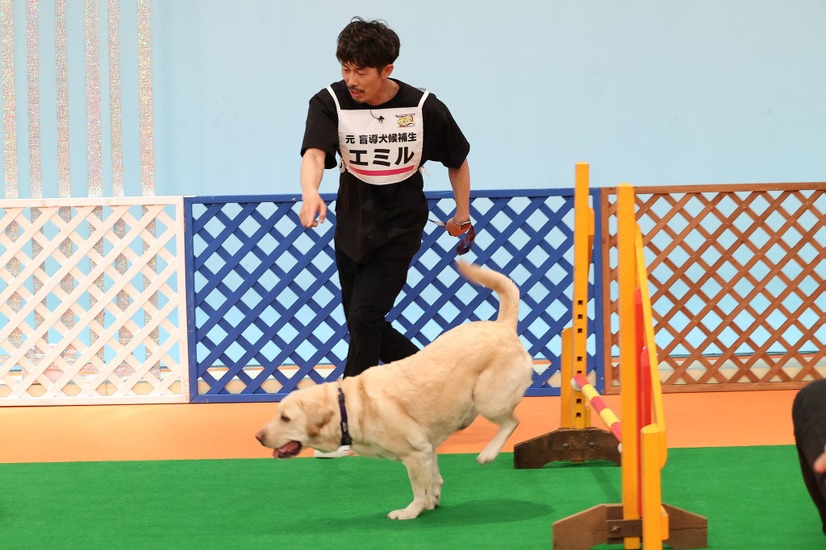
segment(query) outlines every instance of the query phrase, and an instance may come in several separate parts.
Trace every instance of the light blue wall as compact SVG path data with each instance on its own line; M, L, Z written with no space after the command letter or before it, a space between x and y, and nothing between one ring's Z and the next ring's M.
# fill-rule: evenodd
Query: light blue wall
M826 22L826 3L822 0L703 0L697 1L517 0L510 2L419 0L414 10L409 2L324 0L311 2L258 0L169 0L153 4L158 192L204 194L297 192L298 155L309 96L340 76L334 55L336 36L352 15L386 19L401 37L402 48L393 76L433 91L448 104L470 140L473 187L480 188L571 187L575 162L590 162L593 186L610 186L625 180L637 185L700 183L819 181L826 179L826 54L823 39ZM429 189L449 189L445 171L430 166ZM327 172L323 189L335 191L335 172Z
M470 140L472 178L475 189L571 187L575 162L590 162L593 186L610 186L626 180L636 185L805 181L826 181L826 53L823 40L826 18L825 0L520 0L493 2L481 0L349 0L156 0L152 2L152 32L156 189L158 195L201 195L296 193L300 144L309 96L341 76L334 55L336 36L352 15L386 19L401 36L402 50L393 76L433 91L448 104ZM85 171L83 1L68 0L73 194L84 195ZM127 195L139 194L136 122L135 62L134 0L121 0L125 148ZM25 58L25 0L15 0L20 188L27 188ZM52 113L42 114L44 179L54 179ZM53 68L42 52L41 99L46 107L54 103ZM53 26L53 1L41 4L41 48L48 46ZM429 190L448 189L446 171L430 165ZM327 172L322 191L335 191L335 172ZM54 196L55 183L45 181L45 196ZM100 3L104 22L106 1Z

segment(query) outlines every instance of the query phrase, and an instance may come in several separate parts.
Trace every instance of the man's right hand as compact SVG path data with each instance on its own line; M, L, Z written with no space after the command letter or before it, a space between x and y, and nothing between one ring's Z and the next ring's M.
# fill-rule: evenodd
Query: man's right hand
M817 458L813 464L813 469L818 473L822 473L826 472L826 446L824 446L824 452Z
M302 205L299 215L301 225L306 228L312 228L325 221L327 212L327 206L318 192L324 169L325 155L324 151L314 148L308 148L303 154L300 172L300 179L302 191Z
M299 215L301 225L306 228L311 228L316 227L321 223L325 222L327 210L327 206L319 194L317 194L302 197L302 206Z

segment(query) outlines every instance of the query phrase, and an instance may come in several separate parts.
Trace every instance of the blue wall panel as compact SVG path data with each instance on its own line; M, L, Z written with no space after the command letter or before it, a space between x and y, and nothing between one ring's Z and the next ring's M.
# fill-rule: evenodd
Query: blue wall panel
M330 207L327 223L308 231L298 224L298 197L281 196L199 197L186 199L191 399L196 402L277 401L291 391L302 378L326 382L340 377L347 350L347 332L343 316L332 241L335 223L335 196L324 196ZM519 336L536 361L536 375L527 395L559 395L560 332L571 323L573 236L573 190L480 191L472 194L471 207L477 239L466 259L507 274L519 285L522 297ZM389 319L419 346L424 346L447 329L467 321L496 318L499 302L489 290L470 285L453 269L457 241L435 224L427 224L421 250L413 262L406 285ZM589 315L593 321L588 346L590 372L595 370L599 387L603 381L601 335L592 328L601 325L594 312L602 312L601 294L592 280ZM450 192L432 192L427 194L433 219L448 219L455 204ZM600 273L601 252L594 250L594 273Z

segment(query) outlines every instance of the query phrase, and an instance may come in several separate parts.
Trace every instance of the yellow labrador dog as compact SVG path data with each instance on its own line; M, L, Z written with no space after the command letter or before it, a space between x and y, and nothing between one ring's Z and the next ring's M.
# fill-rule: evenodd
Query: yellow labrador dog
M439 507L443 481L437 463L436 448L454 432L468 427L478 414L499 425L499 430L476 459L483 464L494 460L518 424L513 412L532 380L533 362L516 334L520 293L515 284L502 274L471 264L459 262L458 269L468 280L495 290L500 300L498 320L472 322L449 330L413 356L382 366L371 368L357 376L345 378L337 382L303 387L291 393L279 403L277 415L255 435L262 445L274 449L273 456L280 459L295 456L304 446L331 452L347 442L358 455L388 458L402 462L408 471L414 498L407 507L388 513L389 519L414 519L424 510Z

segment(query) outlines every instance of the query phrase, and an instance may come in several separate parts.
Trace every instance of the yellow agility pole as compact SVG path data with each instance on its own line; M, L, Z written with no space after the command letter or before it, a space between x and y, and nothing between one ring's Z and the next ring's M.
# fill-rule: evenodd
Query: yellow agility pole
M560 373L562 381L561 388L561 416L560 427L565 428L583 429L591 426L590 412L581 394L565 383L578 374L586 375L587 367L587 324L588 276L590 270L594 232L594 213L588 202L589 174L589 165L585 163L577 163L575 169L574 220L574 240L573 317L572 328L564 329L562 335L563 352Z
M588 280L591 267L595 225L594 211L589 204L589 164L579 162L575 168L574 213L573 317L571 326L563 330L560 372L561 380L561 409L559 429L517 444L514 448L514 467L519 468L540 468L550 462L557 461L583 462L589 460L610 460L620 465L620 455L612 433L591 426L591 410L584 395L570 386L569 382L578 374L587 375L588 303Z
M619 301L619 333L622 433L624 441L622 467L622 490L623 520L635 520L640 518L638 449L639 426L637 416L637 401L639 389L637 348L635 293L637 279L636 274L635 241L634 234L637 227L635 216L634 189L625 182L617 187L617 206L618 228L617 234ZM624 549L640 549L640 537L624 537Z
M575 170L575 188L574 205L575 213L574 243L573 320L572 345L573 358L571 376L587 375L587 331L588 277L592 260L592 251L594 231L594 214L589 205L589 165L585 163L577 163ZM574 428L585 428L591 426L590 416L581 395L574 405Z
M664 541L674 548L705 548L707 544L707 520L702 516L662 503L661 471L667 461L667 451L661 387L654 335L652 311L648 288L641 233L635 218L634 190L629 184L618 186L618 278L619 282L621 415L622 420L606 407L596 391L583 375L576 375L572 382L581 390L622 444L622 503L598 505L553 523L553 549L558 550L586 550L597 545L622 543L625 548L636 549L643 546L647 550L662 549Z

